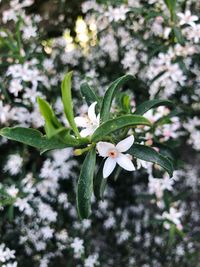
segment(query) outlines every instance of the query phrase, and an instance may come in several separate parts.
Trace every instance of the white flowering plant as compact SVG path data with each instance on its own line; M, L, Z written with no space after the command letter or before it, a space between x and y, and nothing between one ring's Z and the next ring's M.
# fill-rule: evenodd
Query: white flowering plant
M102 198L106 183L106 178L111 175L117 165L119 166L118 171L122 168L128 171L135 171L138 165L131 160L136 159L153 163L160 166L172 176L173 170L173 164L171 158L161 154L153 148L142 144L142 134L137 134L137 127L142 127L144 132L150 132L155 131L155 126L143 115L151 109L160 106L173 106L172 102L165 100L160 100L156 99L147 101L139 105L134 112L131 111L130 98L127 94L122 94L121 99L121 105L111 112L112 102L121 86L127 82L135 78L131 75L124 75L113 82L109 87L102 98L98 97L95 92L87 83L81 84L81 91L83 98L89 106L88 110L88 114L84 116L74 117L73 104L71 89L71 84L72 72L68 72L64 78L61 87L63 107L68 123L68 127L65 127L57 118L50 104L45 100L39 97L37 99L40 111L45 121L45 136L41 132L35 129L19 127L10 128L8 127L1 129L0 135L9 139L29 145L39 149L41 153L54 149L63 149L69 147L75 148L74 153L75 156L86 154L81 170L77 186L77 207L80 218L84 219L89 217L91 210L91 199L93 191L97 198ZM101 165L95 175L96 158L96 154L103 158ZM80 132L78 128L84 128Z
M199 54L200 36L199 1L193 0L166 1L162 0L90 1L57 1L15 0L1 0L0 5L2 16L0 34L0 127L26 127L25 131L33 127L48 145L50 140L63 145L65 130L60 129L57 123L53 121L54 129L47 123L46 130L50 136L43 129L44 121L38 107L48 100L55 112L58 122L74 140L84 142L79 145L48 151L39 156L39 151L33 147L0 137L0 233L1 237L0 250L0 267L37 266L41 267L68 266L101 267L121 266L162 267L163 263L167 266L197 266L199 261L199 199L200 185L199 181L200 121L200 93L199 89L200 65ZM182 111L171 109L169 102L146 111L142 116L149 120L152 126L142 125L131 126L115 131L95 143L90 140L95 131L103 124L99 116L104 96L104 90L114 79L128 72L135 77L120 86L124 90L116 92L109 114L109 120L126 115L133 115L141 103L158 99L169 99ZM91 201L92 215L87 219L80 220L76 210L77 180L84 160L93 148L95 152L96 164L93 177L93 190L98 202L92 194ZM74 120L81 138L77 138L63 112L63 105L58 88L65 73L73 69L73 98ZM175 163L175 170L172 177L157 164L153 162L142 160L150 150ZM97 98L80 97L88 94L88 87L97 94ZM142 157L136 156L137 147L147 148ZM134 156L129 152L134 149ZM84 79L85 84L79 87Z

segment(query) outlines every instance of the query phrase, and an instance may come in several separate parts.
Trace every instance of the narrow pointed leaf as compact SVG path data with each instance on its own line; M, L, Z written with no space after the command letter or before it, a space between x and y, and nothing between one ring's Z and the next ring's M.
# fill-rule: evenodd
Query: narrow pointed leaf
M142 160L154 163L160 166L164 169L169 173L170 177L173 175L173 166L172 161L168 158L159 153L152 148L144 145L135 144L126 152L133 156Z
M133 79L134 77L131 75L124 75L116 80L111 84L107 90L103 99L102 105L100 113L100 117L102 122L104 122L108 120L109 118L110 110L113 99L114 98L117 91L124 83L128 81Z
M100 101L99 99L92 88L91 88L87 82L83 82L85 83L81 84L80 90L81 90L82 97L84 98L88 105L89 107L92 103L97 102L98 107L100 107Z
M71 92L71 84L72 72L70 72L66 74L63 80L61 87L62 96L62 100L64 108L64 111L67 119L72 129L77 137L80 137L80 135L77 127L74 120L73 104Z
M153 100L146 101L141 104L137 107L135 112L133 113L139 115L143 115L145 113L149 110L153 108L155 108L161 106L165 106L172 107L174 105L173 102L166 100L155 99Z
M15 141L34 147L40 150L42 152L41 153L54 149L60 149L68 147L73 147L78 146L80 145L78 141L76 139L69 135L64 138L66 139L62 141L59 139L54 137L50 139L45 136L39 131L35 129L19 127L10 128L6 127L8 128L4 128L0 131L0 135L9 139Z
M164 1L168 8L170 12L171 16L171 20L174 21L176 16L176 6L177 0L164 0Z
M48 137L49 138L50 138L55 135L58 130L63 128L62 124L60 123L56 117L52 108L47 101L43 100L42 98L38 97L37 100L39 107L41 113L45 120L45 131Z
M96 157L96 152L95 147L88 152L88 153L83 163L80 174L77 187L77 207L78 213L81 219L83 219L88 218L91 212L91 200L93 189L93 178L95 169Z
M145 118L141 116L137 115L123 115L125 116L121 116L114 119L109 120L100 125L93 134L91 139L95 142L102 140L102 138L112 133L117 130L119 130L125 127L129 126L144 125L151 126L151 123Z
M97 199L103 199L103 195L106 187L107 181L107 179L103 178L103 169L105 161L104 159L101 163L96 175L95 174L94 181L94 194Z

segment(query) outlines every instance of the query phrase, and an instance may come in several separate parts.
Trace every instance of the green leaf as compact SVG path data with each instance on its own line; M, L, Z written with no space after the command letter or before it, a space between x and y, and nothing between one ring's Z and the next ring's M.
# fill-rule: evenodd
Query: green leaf
M181 29L178 27L174 27L173 30L174 34L176 38L176 41L182 45L186 44L185 43L185 40L183 35L182 34Z
M0 196L0 207L12 205L15 201L15 199L16 198L12 197L5 192L1 192L3 191L1 189Z
M168 244L167 243L169 249L174 243L175 241L176 228L176 225L172 223L170 223L169 235Z
M54 138L49 139L45 136L39 131L35 129L19 127L17 127L11 128L7 127L2 129L1 128L0 135L9 139L15 141L31 146L40 150L41 153L54 149L60 149L68 147L75 147L80 145L79 141L78 141L70 135L66 136L64 140L62 141L57 138L53 137Z
M105 161L104 159L101 163L96 175L95 174L94 181L94 194L97 199L103 199L103 195L106 187L107 181L107 179L103 178L103 169Z
M170 12L172 22L173 21L175 21L176 15L176 6L177 0L164 0L164 1L168 8Z
M39 106L40 111L45 120L45 131L47 135L48 138L50 138L59 132L58 130L62 129L64 128L60 122L59 122L54 113L54 112L48 102L39 97L37 97L37 101Z
M128 126L144 125L151 126L151 123L145 118L141 116L137 115L123 115L125 116L121 116L114 119L109 120L100 125L93 134L91 139L94 143L95 142L102 140L102 138L112 133L117 130L121 129Z
M173 102L167 100L156 99L152 100L149 100L144 102L137 107L135 112L133 113L139 115L143 115L145 113L149 110L153 108L155 108L161 106L167 106L172 107L174 105Z
M80 174L77 187L77 207L78 213L81 219L88 218L91 212L91 200L93 189L93 178L95 169L96 157L96 150L97 149L93 148L88 153L83 163Z
M124 75L116 80L111 84L107 90L103 99L102 106L100 112L100 117L102 122L104 122L108 120L109 118L110 110L113 99L114 98L117 91L124 83L130 80L134 79L135 78L131 75Z
M77 137L80 137L80 134L74 120L73 105L72 97L71 92L71 84L72 72L70 72L66 74L62 82L61 88L62 96L62 100L64 108L64 111L67 119L72 129Z
M10 205L8 209L7 214L9 222L13 222L14 218L14 205Z
M171 160L159 153L152 148L144 145L134 144L128 151L127 153L131 154L133 156L142 160L154 163L160 166L164 169L169 173L170 177L172 177L173 173L173 165Z
M130 102L131 102L130 96L126 95L125 94L122 98L122 102L123 110L127 113L131 113L131 106Z
M95 93L93 89L92 91L92 89L87 82L83 82L85 83L82 83L80 88L82 96L86 101L89 107L92 103L97 102L98 107L100 107L100 101L96 94Z

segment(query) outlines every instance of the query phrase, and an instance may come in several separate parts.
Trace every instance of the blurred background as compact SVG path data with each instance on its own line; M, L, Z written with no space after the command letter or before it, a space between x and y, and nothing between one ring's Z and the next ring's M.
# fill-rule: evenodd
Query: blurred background
M102 96L110 83L120 76L129 73L136 77L123 88L129 94L133 111L137 105L146 100L155 98L172 100L176 107L172 110L162 106L146 113L146 117L157 125L153 134L144 136L144 143L157 147L160 142L159 151L174 160L176 169L172 179L158 169L154 172L151 165L143 162L137 163L137 171L132 173L122 172L116 182L114 175L109 178L103 201L98 201L93 197L93 214L88 220L79 221L76 210L75 193L78 175L83 158L74 158L72 149L57 150L41 155L35 149L0 138L0 266L5 267L57 267L94 267L98 266L105 267L117 266L138 267L200 267L200 176L199 155L200 145L200 1L192 0L135 0L113 1L27 0L0 0L0 127L19 125L23 126L43 129L44 122L40 114L36 101L37 96L45 97L51 104L62 122L66 125L60 94L60 85L66 71L73 70L73 92L75 112L78 115L87 112L87 105L83 102L80 91L81 82L87 81L94 90ZM113 108L117 108L117 100Z

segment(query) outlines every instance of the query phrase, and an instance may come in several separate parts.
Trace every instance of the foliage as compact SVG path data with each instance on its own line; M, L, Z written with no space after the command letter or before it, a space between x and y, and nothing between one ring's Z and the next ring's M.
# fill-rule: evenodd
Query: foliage
M21 1L10 0L2 11L2 26L0 32L0 111L1 145L0 166L1 172L0 195L1 208L0 213L0 266L6 267L17 266L68 266L101 267L118 266L174 266L198 267L199 257L199 155L200 147L199 64L199 1L130 0L124 1L84 1L79 8L74 8L74 14L68 15L71 10L61 1L56 1L59 7L52 17L42 17L30 13L35 7L31 0ZM104 157L105 142L121 159L109 160L110 177L102 178L109 174L104 169L108 157ZM77 18L75 28L65 29L66 24L73 25L74 17L81 8L82 16ZM90 118L91 124L86 128L80 126L80 118L88 123L86 119ZM92 212L89 218L80 220L76 210L76 203L81 217L87 217ZM124 163L129 172L119 166L120 160ZM44 31L44 20L51 27ZM48 7L54 11L54 3ZM132 145L127 151L127 144ZM47 35L56 37L48 39ZM78 5L76 1L70 5ZM168 177L173 172L173 178ZM123 140L123 147L119 143ZM71 81L73 69L72 88ZM89 132L87 136L81 136Z

